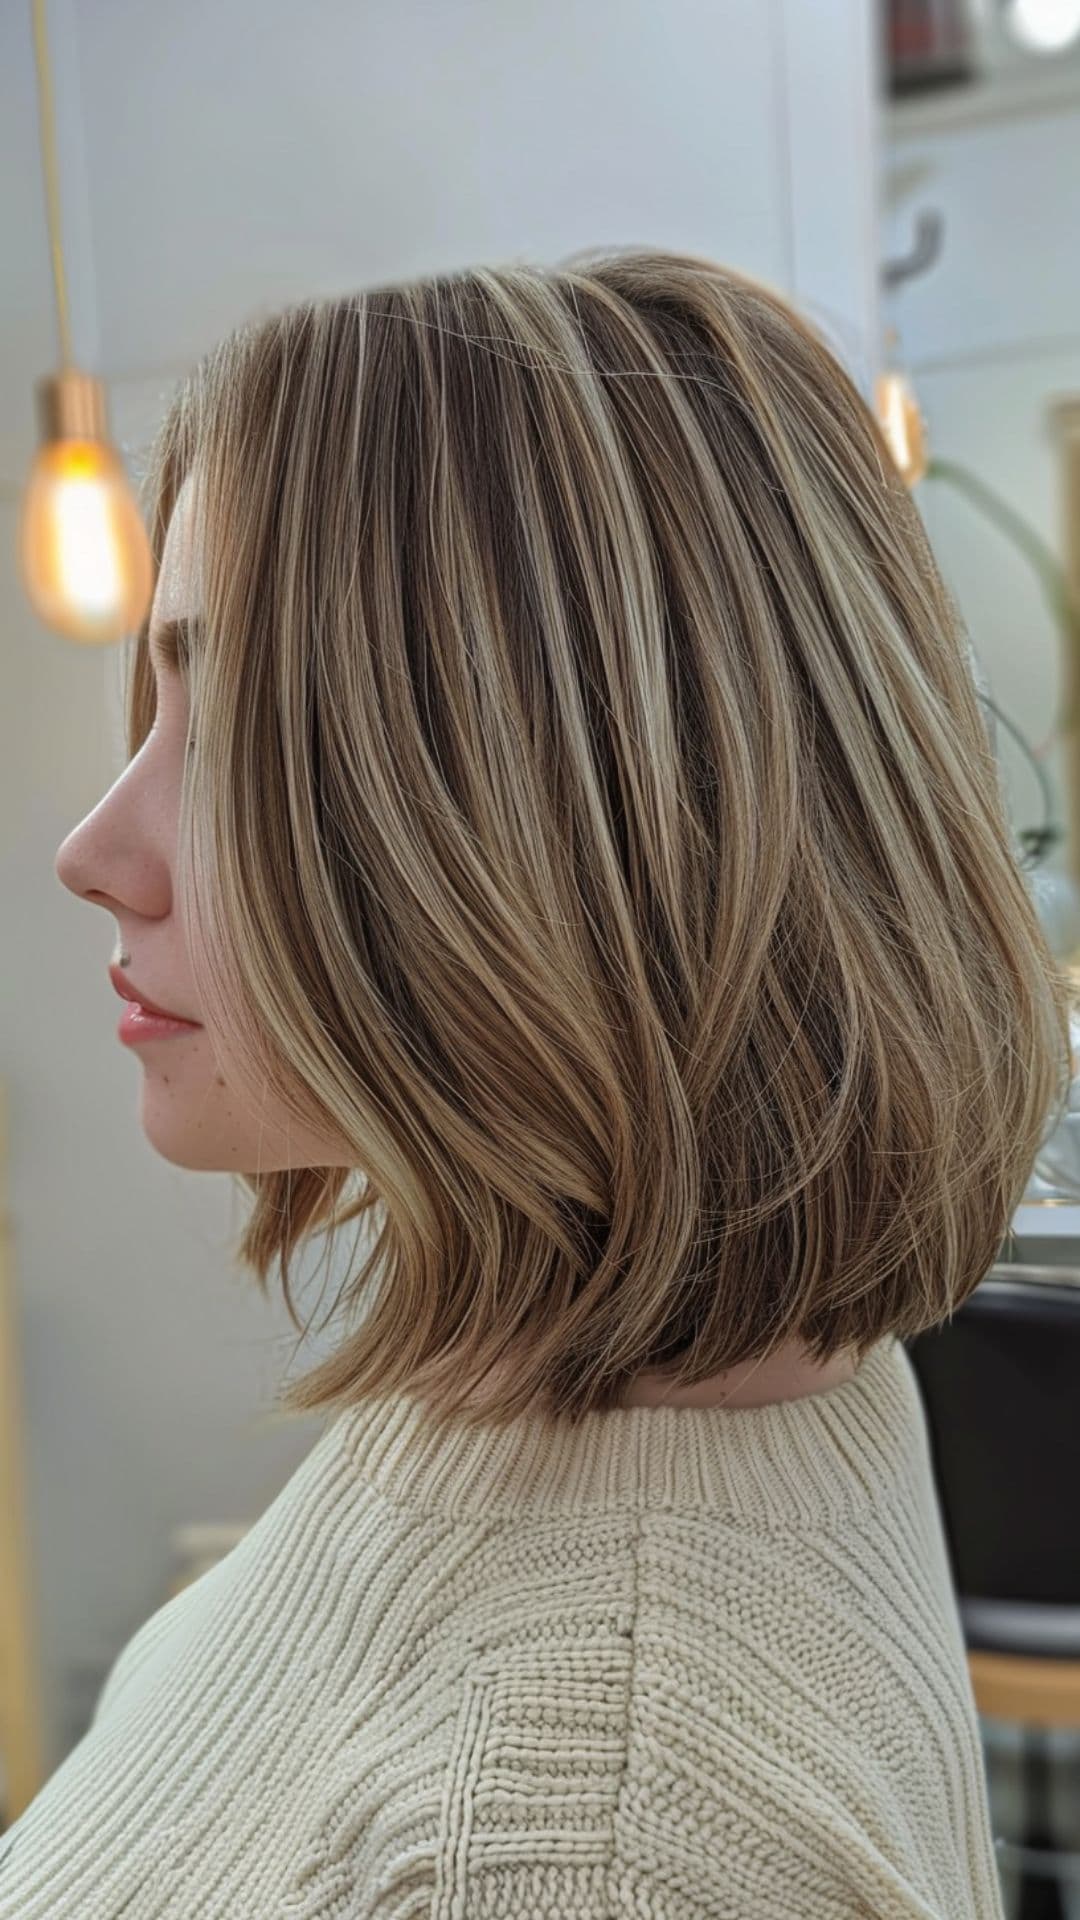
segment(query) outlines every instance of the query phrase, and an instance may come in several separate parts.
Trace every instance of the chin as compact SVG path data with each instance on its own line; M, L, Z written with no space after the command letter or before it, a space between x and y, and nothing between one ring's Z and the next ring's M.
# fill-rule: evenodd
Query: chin
M221 1171L229 1167L228 1142L222 1140L199 1094L186 1092L177 1082L170 1086L145 1077L137 1113L144 1137L157 1154L174 1165L195 1171ZM200 1117L200 1103L205 1110Z
M272 1111L252 1111L218 1071L184 1070L179 1063L167 1072L155 1063L148 1063L142 1078L139 1117L145 1137L160 1157L188 1170L252 1175L302 1167L355 1166L357 1157L345 1144L294 1124L277 1124Z
M230 1170L205 1142L181 1125L163 1123L153 1124L144 1117L142 1123L144 1136L157 1154L174 1165L192 1171L225 1171Z

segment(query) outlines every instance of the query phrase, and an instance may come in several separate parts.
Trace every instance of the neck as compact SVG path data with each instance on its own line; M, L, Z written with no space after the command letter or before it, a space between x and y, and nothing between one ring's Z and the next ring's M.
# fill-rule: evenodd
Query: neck
M659 1373L644 1373L631 1383L621 1404L628 1406L652 1406L663 1404L674 1406L707 1407L722 1404L731 1408L752 1407L792 1400L827 1391L853 1377L856 1370L855 1350L849 1347L824 1362L813 1362L800 1339L792 1338L761 1362L748 1362L676 1391L669 1380Z
M668 1375L644 1371L630 1383L618 1405L625 1407L649 1406L750 1408L800 1399L813 1394L824 1393L852 1378L857 1370L854 1348L845 1349L825 1362L812 1362L801 1339L791 1338L763 1361L750 1361L677 1390ZM506 1361L491 1373L491 1381L503 1381L511 1375L513 1363Z

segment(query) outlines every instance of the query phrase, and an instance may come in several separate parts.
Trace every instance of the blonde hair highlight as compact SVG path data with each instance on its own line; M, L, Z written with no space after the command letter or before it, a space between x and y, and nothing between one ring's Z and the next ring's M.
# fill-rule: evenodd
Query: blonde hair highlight
M346 1337L283 1398L299 1414L407 1391L437 1420L501 1423L524 1412L568 1421L614 1405L643 1369L687 1385L768 1354L796 1334L817 1360L930 1328L953 1315L993 1263L1069 1085L1069 984L1051 955L1015 858L962 625L871 411L824 341L774 290L725 266L678 252L640 249L448 274L301 305L238 330L209 353L177 392L153 449L148 494L157 562L181 482L197 471L202 642L189 672L196 745L181 805L183 906L213 962L195 960L201 1008L225 1030L252 1098L267 1089L293 1118L339 1137L352 1164L237 1175L253 1203L236 1255L264 1288L276 1262L294 1325L288 1260L311 1234L357 1219L374 1232L337 1302ZM135 754L154 719L147 622L137 637L127 698L128 748Z

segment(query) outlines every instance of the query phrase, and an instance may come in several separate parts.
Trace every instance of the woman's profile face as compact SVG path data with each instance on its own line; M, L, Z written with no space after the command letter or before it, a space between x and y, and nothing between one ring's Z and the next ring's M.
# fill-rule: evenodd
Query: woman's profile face
M228 1035L209 1031L196 1000L189 950L174 881L181 791L188 736L188 700L181 674L159 656L155 639L168 621L193 615L189 481L181 490L171 519L151 611L149 642L158 695L154 722L143 745L107 793L63 841L54 860L57 877L73 893L107 911L116 922L117 940L111 959L129 991L192 1023L175 1031L134 1034L129 1046L140 1067L140 1121L150 1142L166 1159L190 1169L256 1173L293 1166L349 1164L342 1152L277 1111L268 1095L265 1107L253 1110L230 1086ZM118 1022L128 1004L117 996L113 1007Z

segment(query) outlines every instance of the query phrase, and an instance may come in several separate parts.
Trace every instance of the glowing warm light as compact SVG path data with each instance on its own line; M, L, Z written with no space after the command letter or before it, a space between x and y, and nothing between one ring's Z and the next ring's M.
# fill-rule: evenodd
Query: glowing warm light
M1033 52L1059 52L1071 44L1080 34L1080 0L1009 0L1005 13L1006 24L1015 39Z
M895 463L906 485L911 488L923 477L927 469L928 457L925 427L917 402L905 377L895 371L882 374L877 380L875 396L877 416Z
M96 440L60 439L46 442L39 450L32 467L24 499L19 539L22 574L30 602L43 622L74 640L93 643L117 641L138 627L150 605L154 585L153 563L146 531L120 459L110 445Z

